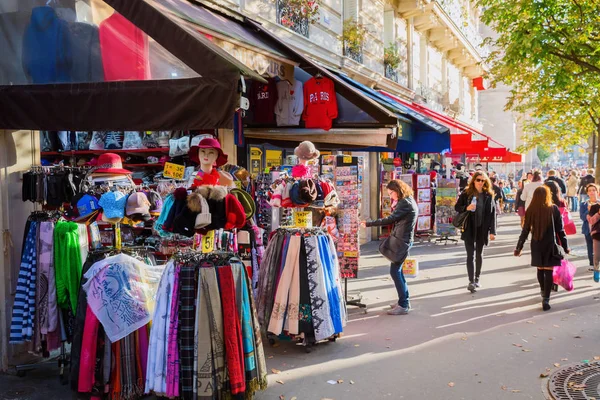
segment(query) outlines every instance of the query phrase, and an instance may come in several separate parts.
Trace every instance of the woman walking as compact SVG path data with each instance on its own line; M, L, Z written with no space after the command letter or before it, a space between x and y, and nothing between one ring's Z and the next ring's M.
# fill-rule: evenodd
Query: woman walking
M552 201L552 195L547 186L537 187L534 192L530 206L526 210L525 224L523 228L514 252L514 256L520 256L524 245L530 233L532 233L531 250L531 265L537 268L537 275L542 297L542 307L545 312L551 308L549 302L553 281L553 268L560 265L564 257L561 253L560 248L568 255L570 252L559 209Z
M583 201L579 206L580 218L582 222L582 234L584 235L586 242L589 265L592 271L595 271L593 244L593 240L589 223L587 217L592 206L599 203L598 192L598 187L592 183L585 188L585 193L587 196L587 200Z
M520 224L521 228L523 227L525 216L525 201L521 199L521 195L523 190L523 187L528 183L527 179L521 179L518 184L518 188L517 192L515 196L515 206L517 213L520 218L521 222Z
M466 263L469 281L467 289L473 293L480 287L480 276L482 267L483 247L488 245L490 240L495 240L496 232L496 208L494 198L494 192L489 177L482 171L477 171L473 176L467 188L460 195L455 206L455 210L460 213L470 211L461 238L464 242L467 254L467 258Z
M369 222L361 221L361 227L368 227L393 225L390 235L380 246L380 251L387 259L391 261L390 274L397 290L398 300L394 308L387 313L391 315L406 315L410 310L410 304L408 288L402 269L402 265L407 257L414 238L414 232L418 214L418 208L413 196L413 191L407 184L399 180L391 180L387 186L388 194L392 201L393 213L387 217Z
M576 170L572 170L569 177L566 182L567 186L567 199L570 204L570 212L574 212L578 210L578 203L577 192L579 185L579 179L578 174Z
M521 197L522 200L525 201L525 211L528 208L533 196L534 191L543 184L542 180L541 171L534 171L532 175L531 182L525 185L522 192Z

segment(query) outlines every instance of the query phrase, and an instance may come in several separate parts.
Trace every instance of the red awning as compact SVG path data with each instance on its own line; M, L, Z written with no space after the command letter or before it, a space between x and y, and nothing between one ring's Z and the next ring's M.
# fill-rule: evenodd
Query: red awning
M467 162L490 163L523 163L523 155L507 151L505 155L501 156L499 155L495 156L489 155L471 154L467 154L466 159Z

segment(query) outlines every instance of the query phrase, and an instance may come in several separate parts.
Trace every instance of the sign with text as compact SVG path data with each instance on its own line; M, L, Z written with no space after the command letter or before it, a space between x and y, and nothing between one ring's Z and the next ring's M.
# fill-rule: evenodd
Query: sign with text
M308 211L294 211L294 225L295 227L304 228L312 228L312 212Z
M178 180L183 180L185 173L185 166L167 162L164 166L163 175L166 178L170 178Z
M215 231L211 230L206 234L202 236L202 253L205 253L204 254L213 252L214 248Z

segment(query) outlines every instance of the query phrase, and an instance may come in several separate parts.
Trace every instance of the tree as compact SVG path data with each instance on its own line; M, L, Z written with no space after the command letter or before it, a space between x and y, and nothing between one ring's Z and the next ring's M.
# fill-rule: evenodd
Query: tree
M531 149L541 144L548 148L562 148L579 143L600 132L600 52L600 2L595 0L479 0L484 10L482 21L496 31L498 37L486 39L495 48L486 61L490 64L493 81L505 83L513 88L507 107L526 116L524 127L526 135L523 149ZM595 173L600 179L600 168ZM596 157L600 159L600 151Z
M537 149L537 155L541 163L544 164L549 157L550 159L551 154L549 151L542 146L538 146Z

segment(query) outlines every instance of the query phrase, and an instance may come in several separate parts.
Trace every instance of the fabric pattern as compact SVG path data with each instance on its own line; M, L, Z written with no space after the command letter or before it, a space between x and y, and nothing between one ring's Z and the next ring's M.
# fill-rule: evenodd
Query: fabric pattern
M331 319L329 305L325 283L325 278L324 269L319 257L318 248L317 237L313 236L306 237L305 239L309 289L311 300L312 321L314 330L315 338L318 341L323 340L331 336L335 333Z
M291 292L294 283L299 283L298 279L294 280L294 276L298 271L298 262L300 246L300 236L293 236L289 238L289 246L285 260L285 267L278 282L273 309L268 327L268 331L274 334L278 335L282 333L284 326L284 321L287 310L288 319L295 318L295 328L293 323L288 323L288 328L291 333L297 333L298 329L297 324L299 293L299 286L296 292L297 297L292 297Z
M54 253L56 282L57 302L59 307L64 310L70 310L74 315L76 312L77 302L81 279L81 268L82 264L81 259L79 239L79 231L78 224L73 222L62 222L58 221L55 227L54 234Z
M179 267L177 267L172 292L171 309L170 313L172 317L169 322L167 346L167 373L166 378L167 382L166 395L168 397L179 397L179 375L180 367L179 363L178 334L178 324L179 320L178 315L179 283Z
M194 338L195 312L196 276L196 268L192 265L185 264L181 266L179 274L179 326L178 331L180 354L180 379L181 389L180 394L185 399L191 399L193 395Z

